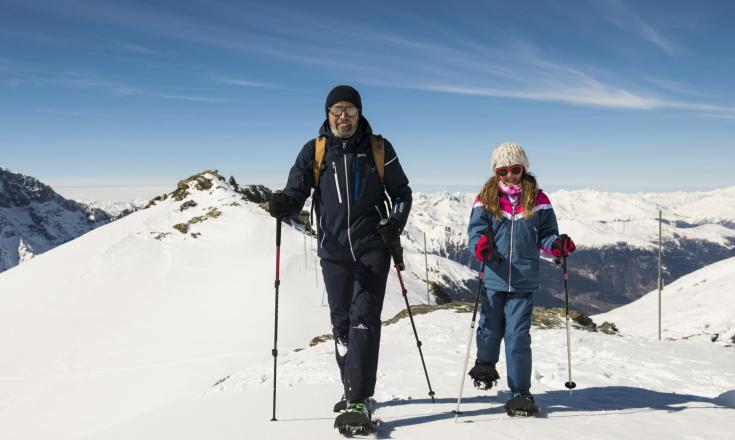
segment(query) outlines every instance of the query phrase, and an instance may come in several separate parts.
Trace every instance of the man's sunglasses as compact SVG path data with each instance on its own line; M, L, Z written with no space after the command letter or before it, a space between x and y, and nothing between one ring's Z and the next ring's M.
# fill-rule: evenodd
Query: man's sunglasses
M496 174L499 176L504 177L508 175L510 173L514 175L517 175L522 173L524 169L525 168L521 165L514 165L510 167L502 167L496 168Z
M329 108L329 112L336 117L340 116L345 111L348 116L352 117L356 116L359 112L359 108L352 106L345 107L337 106L333 106Z

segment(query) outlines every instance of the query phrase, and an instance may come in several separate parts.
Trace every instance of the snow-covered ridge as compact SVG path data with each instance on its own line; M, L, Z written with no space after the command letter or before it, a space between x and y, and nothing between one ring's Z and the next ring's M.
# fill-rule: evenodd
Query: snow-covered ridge
M94 209L99 209L108 213L113 219L117 219L143 208L148 204L149 200L141 197L139 197L125 201L95 200L85 199L76 201Z
M702 338L724 344L735 345L735 256L713 264L682 277L664 288L662 296L662 339L673 339ZM635 301L606 313L592 317L597 321L613 321L623 334L636 335L651 338L658 338L658 290L654 290Z
M623 242L632 247L650 249L656 247L658 242L658 222L659 210L663 211L664 224L662 229L664 241L674 241L678 238L707 241L731 248L735 243L735 187L705 192L641 193L614 193L591 190L557 191L549 194L559 222L560 231L571 235L579 247L588 248L614 245ZM409 234L423 241L423 232L427 234L427 248L437 250L446 244L459 245L466 243L466 229L469 216L476 193L414 193L414 209L409 221Z

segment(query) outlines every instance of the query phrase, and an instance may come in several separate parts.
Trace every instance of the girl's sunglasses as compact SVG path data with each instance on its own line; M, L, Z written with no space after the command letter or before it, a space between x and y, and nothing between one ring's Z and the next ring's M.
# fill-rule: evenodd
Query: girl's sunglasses
M514 165L510 167L502 167L496 168L496 174L501 177L505 177L506 176L510 173L514 175L517 175L522 173L524 169L525 168L521 165Z

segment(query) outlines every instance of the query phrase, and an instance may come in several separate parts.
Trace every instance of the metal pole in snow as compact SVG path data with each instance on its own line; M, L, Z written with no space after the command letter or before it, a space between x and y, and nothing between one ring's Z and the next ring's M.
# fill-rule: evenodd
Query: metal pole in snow
M663 211L659 210L659 244L658 267L658 340L661 341L662 331L662 291L663 287L662 272L662 212Z
M427 253L426 236L425 232L423 233L424 239L424 248L425 260L426 278L427 300L427 305L431 304L430 303L429 278L428 280L428 260Z

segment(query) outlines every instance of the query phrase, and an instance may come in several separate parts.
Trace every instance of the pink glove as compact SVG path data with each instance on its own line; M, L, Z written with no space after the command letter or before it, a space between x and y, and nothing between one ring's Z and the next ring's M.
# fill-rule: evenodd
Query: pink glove
M568 235L562 233L559 238L554 241L551 246L552 252L555 257L567 256L576 250L576 245Z
M484 234L480 238L476 246L475 251L475 256L477 260L481 261L490 259L492 255L492 244Z

